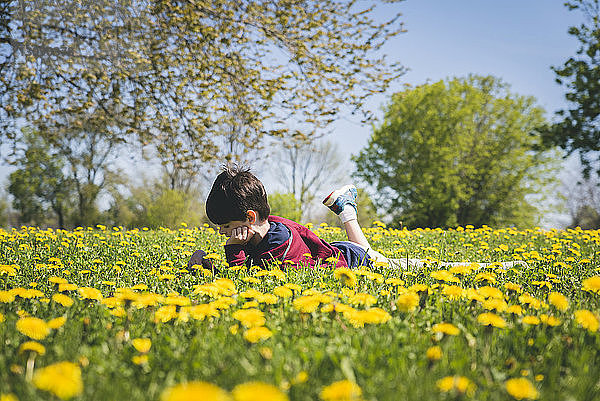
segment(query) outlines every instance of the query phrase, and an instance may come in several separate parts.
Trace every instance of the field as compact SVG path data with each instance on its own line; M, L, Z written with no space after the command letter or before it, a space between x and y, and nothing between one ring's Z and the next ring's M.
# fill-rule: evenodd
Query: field
M97 227L65 231L26 228L0 232L0 400L287 400L436 400L459 399L496 400L531 399L554 400L600 400L600 337L598 316L600 301L600 231L548 231L460 227L453 230L395 230L378 223L365 231L374 248L390 257L427 259L426 267L402 271L378 265L369 270L334 269L328 264L315 267L274 265L270 271L226 266L222 246L224 239L210 227L150 230ZM190 254L200 247L208 252L219 272L186 267ZM324 225L313 229L326 240L345 239L340 229ZM471 262L525 260L528 265L505 269L495 265L481 267ZM465 264L442 269L440 261L459 261Z

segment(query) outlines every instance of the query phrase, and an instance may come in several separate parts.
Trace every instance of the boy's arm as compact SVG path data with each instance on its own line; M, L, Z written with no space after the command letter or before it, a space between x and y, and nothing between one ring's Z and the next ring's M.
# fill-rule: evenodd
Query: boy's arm
M239 266L244 264L247 258L245 250L243 244L228 244L224 246L227 263L231 266Z

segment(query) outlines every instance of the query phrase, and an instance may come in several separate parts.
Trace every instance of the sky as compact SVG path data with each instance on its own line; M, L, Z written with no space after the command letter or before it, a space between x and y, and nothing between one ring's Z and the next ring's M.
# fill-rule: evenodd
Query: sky
M402 12L401 20L407 32L399 35L387 43L384 49L390 60L399 61L409 70L396 82L387 95L371 99L368 107L382 117L381 107L388 101L391 93L402 90L404 84L417 85L453 77L464 77L469 74L492 75L501 79L510 86L512 92L520 95L535 96L538 105L545 109L547 118L551 121L556 111L567 106L564 96L565 88L557 84L551 66L559 67L570 57L575 55L578 45L577 40L567 33L568 27L585 22L579 11L569 11L562 0L406 0L386 6L381 15ZM345 154L356 154L365 146L372 131L372 127L343 116L335 125L329 139L339 144Z

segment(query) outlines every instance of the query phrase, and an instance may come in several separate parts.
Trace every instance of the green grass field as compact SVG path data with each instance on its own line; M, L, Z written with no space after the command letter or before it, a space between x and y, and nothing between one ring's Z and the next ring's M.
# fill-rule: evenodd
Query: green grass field
M560 231L459 228L455 230L393 230L379 224L365 231L374 248L390 257L427 259L426 267L405 272L377 265L370 270L349 271L328 266L273 266L272 271L225 266L223 240L211 227L130 231L102 227L63 231L27 229L0 232L0 400L244 400L434 400L457 399L498 400L527 399L558 400L600 400L600 337L598 316L600 301L600 231ZM186 266L190 254L198 248L208 251L219 273ZM504 269L494 265L481 267L470 262L488 262L523 260L530 266ZM323 226L314 229L326 240L346 239L338 228ZM459 261L465 264L441 269L439 261Z

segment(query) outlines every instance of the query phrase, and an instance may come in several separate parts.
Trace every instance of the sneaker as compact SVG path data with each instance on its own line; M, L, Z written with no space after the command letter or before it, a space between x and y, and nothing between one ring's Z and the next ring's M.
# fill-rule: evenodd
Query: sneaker
M356 201L357 195L357 188L353 185L347 185L343 187L332 192L324 199L322 203L338 215L343 211L345 206L348 205L352 206L357 211Z

